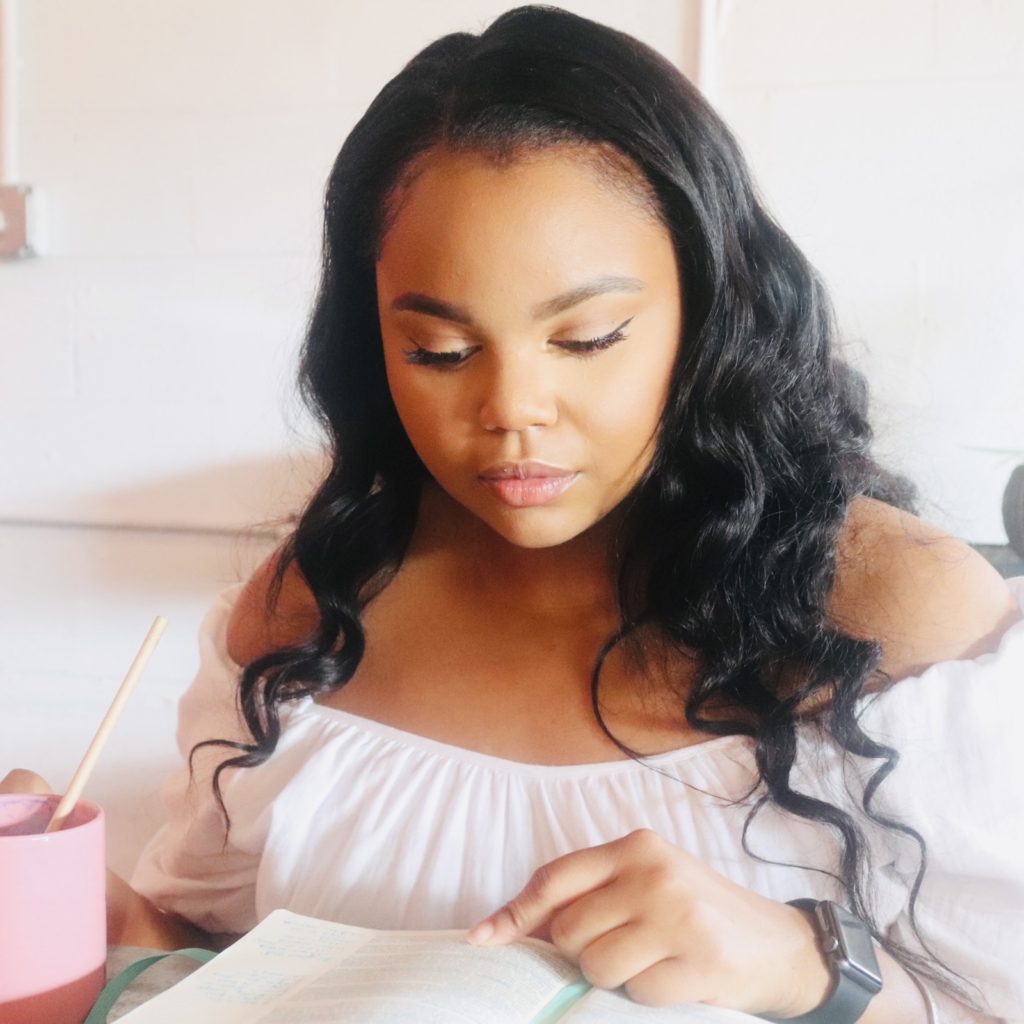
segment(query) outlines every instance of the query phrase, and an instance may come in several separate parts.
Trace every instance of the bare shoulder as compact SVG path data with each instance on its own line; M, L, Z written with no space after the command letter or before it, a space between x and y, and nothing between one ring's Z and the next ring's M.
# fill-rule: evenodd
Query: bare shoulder
M271 555L249 578L235 604L227 627L227 645L229 657L242 667L276 649L301 640L314 629L319 619L316 603L312 593L295 564L290 564L286 570L279 590L274 601L274 583L282 555L280 551Z
M970 546L929 522L879 501L861 497L853 502L838 544L836 578L829 612L836 625L854 636L879 640L884 648L880 668L896 679L920 673L931 664L948 660L973 658L995 649L1003 633L1023 617L1015 597L995 569Z

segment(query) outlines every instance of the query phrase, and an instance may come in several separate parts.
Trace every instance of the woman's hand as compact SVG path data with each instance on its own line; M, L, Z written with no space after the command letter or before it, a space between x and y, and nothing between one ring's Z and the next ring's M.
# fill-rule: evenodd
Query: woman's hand
M497 945L533 934L550 940L595 986L609 989L622 986L634 1001L654 1007L693 1002L782 1017L796 1016L820 1006L830 991L831 975L817 944L810 918L801 911L759 895L730 881L690 854L644 828L613 842L565 855L540 868L517 897L470 930L469 939L477 944Z

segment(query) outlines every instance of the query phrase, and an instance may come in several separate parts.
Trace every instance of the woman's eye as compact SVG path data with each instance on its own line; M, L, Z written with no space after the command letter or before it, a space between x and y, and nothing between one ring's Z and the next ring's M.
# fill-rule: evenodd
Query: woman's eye
M472 348L455 351L436 352L420 347L413 342L414 350L402 352L407 363L432 367L443 370L457 369L477 348ZM627 337L623 330L634 318L629 318L608 334L600 337L582 340L551 340L553 344L576 355L586 358L608 348Z
M442 352L434 352L417 346L411 351L403 352L406 362L411 364L437 367L443 369L453 368L463 363L472 349L465 350Z
M561 340L554 343L575 354L587 357L607 348L628 337L622 331L630 323L633 318L629 318L610 333L601 337L585 340Z

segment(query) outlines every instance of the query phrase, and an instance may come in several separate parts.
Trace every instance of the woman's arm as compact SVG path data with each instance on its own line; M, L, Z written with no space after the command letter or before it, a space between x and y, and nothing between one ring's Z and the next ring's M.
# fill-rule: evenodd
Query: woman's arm
M135 890L119 876L108 868L107 873L107 944L134 946L156 949L177 949L187 947L221 949L226 943L204 931L180 916L162 911Z

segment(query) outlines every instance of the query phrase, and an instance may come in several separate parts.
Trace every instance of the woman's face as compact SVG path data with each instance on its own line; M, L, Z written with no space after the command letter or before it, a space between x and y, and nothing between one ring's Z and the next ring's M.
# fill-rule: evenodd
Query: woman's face
M681 298L675 254L667 230L634 199L610 186L585 151L562 148L532 154L501 167L476 154L431 152L399 201L398 214L383 243L376 278L386 369L394 403L411 443L435 480L450 496L512 544L530 548L553 547L575 538L603 519L628 494L650 461L682 330Z

